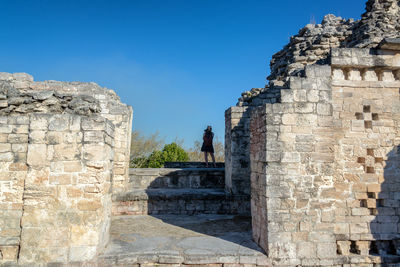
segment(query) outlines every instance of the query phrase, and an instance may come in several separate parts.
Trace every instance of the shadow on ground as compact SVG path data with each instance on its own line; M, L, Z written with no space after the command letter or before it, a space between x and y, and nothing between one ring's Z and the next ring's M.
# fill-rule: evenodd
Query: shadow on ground
M228 241L240 246L259 251L261 250L256 243L252 241L251 226L251 216L231 215L201 214L200 215L186 216L160 215L151 215L151 216L163 221L164 223L182 228L182 231L188 231L196 233L200 236L208 236Z

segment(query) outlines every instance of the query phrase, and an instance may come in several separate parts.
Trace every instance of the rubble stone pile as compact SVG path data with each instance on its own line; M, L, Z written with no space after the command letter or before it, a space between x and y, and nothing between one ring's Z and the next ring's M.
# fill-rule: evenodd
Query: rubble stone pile
M304 77L304 72L305 66L315 64L329 64L332 48L375 48L384 38L396 38L400 37L400 2L397 0L369 0L366 4L366 11L362 16L361 20L348 19L344 19L331 14L325 16L321 24L309 24L302 28L297 35L291 37L290 42L278 53L274 54L270 63L271 73L267 78L268 83L263 90L253 91L255 90L243 92L238 102L237 106L246 106L253 102L256 97L260 94L270 90L277 86L285 86L290 77L297 76Z
M374 48L385 38L393 38L400 37L400 2L397 0L382 0L378 1L374 0L369 0L366 5L366 11L362 16L361 20L356 22L352 29L352 33L342 45L346 47L369 48Z
M346 38L352 34L351 29L355 23L353 19L346 20L331 14L325 16L321 24L309 24L302 28L297 35L291 37L289 44L273 56L270 64L271 70L271 74L268 78L268 80L283 80L289 76L299 76L304 69L305 66L316 63L316 62L325 63L330 53L331 48L339 47Z

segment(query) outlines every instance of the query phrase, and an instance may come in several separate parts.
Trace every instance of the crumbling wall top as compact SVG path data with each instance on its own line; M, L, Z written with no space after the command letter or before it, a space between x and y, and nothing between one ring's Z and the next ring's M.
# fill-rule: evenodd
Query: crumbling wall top
M366 48L376 48L384 38L393 38L400 37L400 2L397 0L368 0L366 4L366 11L362 16L361 20L356 22L352 30L352 34L348 38L344 44L345 47Z
M302 28L297 35L291 37L289 44L273 56L270 64L271 70L271 74L267 79L271 81L278 80L285 80L286 77L291 76L299 76L306 66L317 62L322 63L326 63L331 48L340 46L342 42L346 40L351 33L351 29L355 23L353 19L347 20L330 14L325 16L321 24L309 24Z
M262 90L245 92L239 100L238 106L247 105L254 102L254 98L260 94L270 90L277 86L284 86L291 76L304 76L304 72L305 66L315 64L330 64L331 49L339 47L344 48L361 48L376 49L383 40L387 38L395 39L400 37L400 1L396 0L368 0L366 4L366 11L358 21L351 19L345 19L331 15L326 15L321 24L309 24L302 28L297 35L291 37L290 42L278 53L274 54L270 63L271 73L267 78L269 84Z
M0 72L0 114L21 114L34 112L37 113L74 113L82 115L89 115L102 112L105 108L101 102L107 101L122 104L119 98L114 91L100 86L95 83L79 82L43 81L35 82L32 76L26 73L12 73Z

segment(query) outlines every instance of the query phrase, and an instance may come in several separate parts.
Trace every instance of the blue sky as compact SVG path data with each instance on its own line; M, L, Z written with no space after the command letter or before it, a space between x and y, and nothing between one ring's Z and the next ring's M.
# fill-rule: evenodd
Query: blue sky
M100 0L94 1L84 0L0 0L2 11L0 18L0 72L28 72L37 80L91 81L115 90L123 102L132 106L134 110L133 128L147 135L158 131L168 142L184 138L186 147L192 146L194 141L201 139L203 129L210 124L221 141L224 137L224 111L235 104L243 91L256 87L264 87L271 56L285 45L291 36L297 33L299 29L314 19L319 24L325 14L331 13L347 18L359 18L364 11L366 0L338 0L332 1L310 0L297 1L237 0Z

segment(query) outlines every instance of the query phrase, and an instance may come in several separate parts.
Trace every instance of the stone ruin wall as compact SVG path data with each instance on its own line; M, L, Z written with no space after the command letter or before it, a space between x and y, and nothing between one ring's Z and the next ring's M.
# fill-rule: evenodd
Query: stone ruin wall
M103 117L113 122L115 126L115 144L113 191L123 191L127 181L129 164L130 150L130 134L127 134L132 127L132 108L120 102L119 98L114 91L101 87L94 83L70 82L49 81L37 82L33 81L33 77L27 74L18 74L0 73L0 80L3 85L2 100L0 97L0 115L17 114L25 114L34 112L47 113L69 113L73 112L82 115L98 114ZM8 94L3 90L8 90L7 87L11 87Z
M267 77L268 83L264 88L254 88L249 91L243 92L236 106L256 106L265 103L265 98L272 98L272 93L279 97L279 88L285 85L291 76L304 76L305 66L315 64L330 64L330 53L332 48L376 48L384 38L398 38L400 30L400 8L397 0L368 0L366 4L366 11L362 15L360 20L348 19L344 19L331 14L325 16L320 24L308 24L295 35L290 38L290 42L280 51L273 55L270 64L271 74Z
M377 254L382 255L400 255L400 208L400 166L399 162L400 122L400 47L395 51L379 50L376 56L367 49L340 49L332 51L332 76L333 116L335 120L341 119L341 134L337 141L339 146L335 146L336 180L342 195L332 195L336 198L342 197L336 213L337 221L343 229L334 234L344 234L348 223L351 238L342 235L337 240L339 254L348 255L355 249L361 255Z
M0 239L0 262L36 263L90 261L103 249L108 240L111 211L111 191L119 191L127 181L129 154L129 146L132 117L132 108L121 103L113 91L104 89L93 83L72 83L49 81L35 83L30 75L18 73L0 73Z
M399 237L399 219L400 215L398 146L400 142L399 121L400 99L399 95L400 81L397 70L369 64L371 57L382 58L382 56L369 56L369 50L338 49L333 52L333 61L338 65L306 67L306 78L291 77L289 89L282 89L282 98L280 103L262 105L253 111L250 128L253 237L264 249L276 265L315 265L356 264L386 261L399 261L400 248ZM352 73L347 76L342 73ZM356 66L354 60L359 62Z
M399 152L400 86L400 39L384 39L388 37L399 37L400 10L398 1L369 1L367 3L367 11L360 21L344 20L329 16L325 17L323 25L308 25L308 30L301 30L298 36L293 37L290 44L273 57L269 87L255 88L243 94L236 107L232 107L226 111L226 178L227 190L241 192L246 189L235 189L249 183L251 187L253 230L253 238L265 251L276 266L313 265L326 266L352 264L358 265L385 262L400 262L399 222L400 210ZM298 59L295 54L313 51L314 40L334 39L341 35L340 41L327 46L319 59L312 57L299 65L295 65ZM339 25L339 33L321 34L317 31L326 31L332 23ZM320 29L306 38L302 38L312 29ZM250 170L246 169L240 162L247 162ZM242 174L236 176L235 170L241 170Z
M247 107L232 107L225 112L225 119L226 123L225 128L225 177L226 175L225 183L226 191L235 194L250 194L250 180L242 177L247 177L250 172L250 161L249 154L246 152L249 150L250 140L249 122L250 116Z

